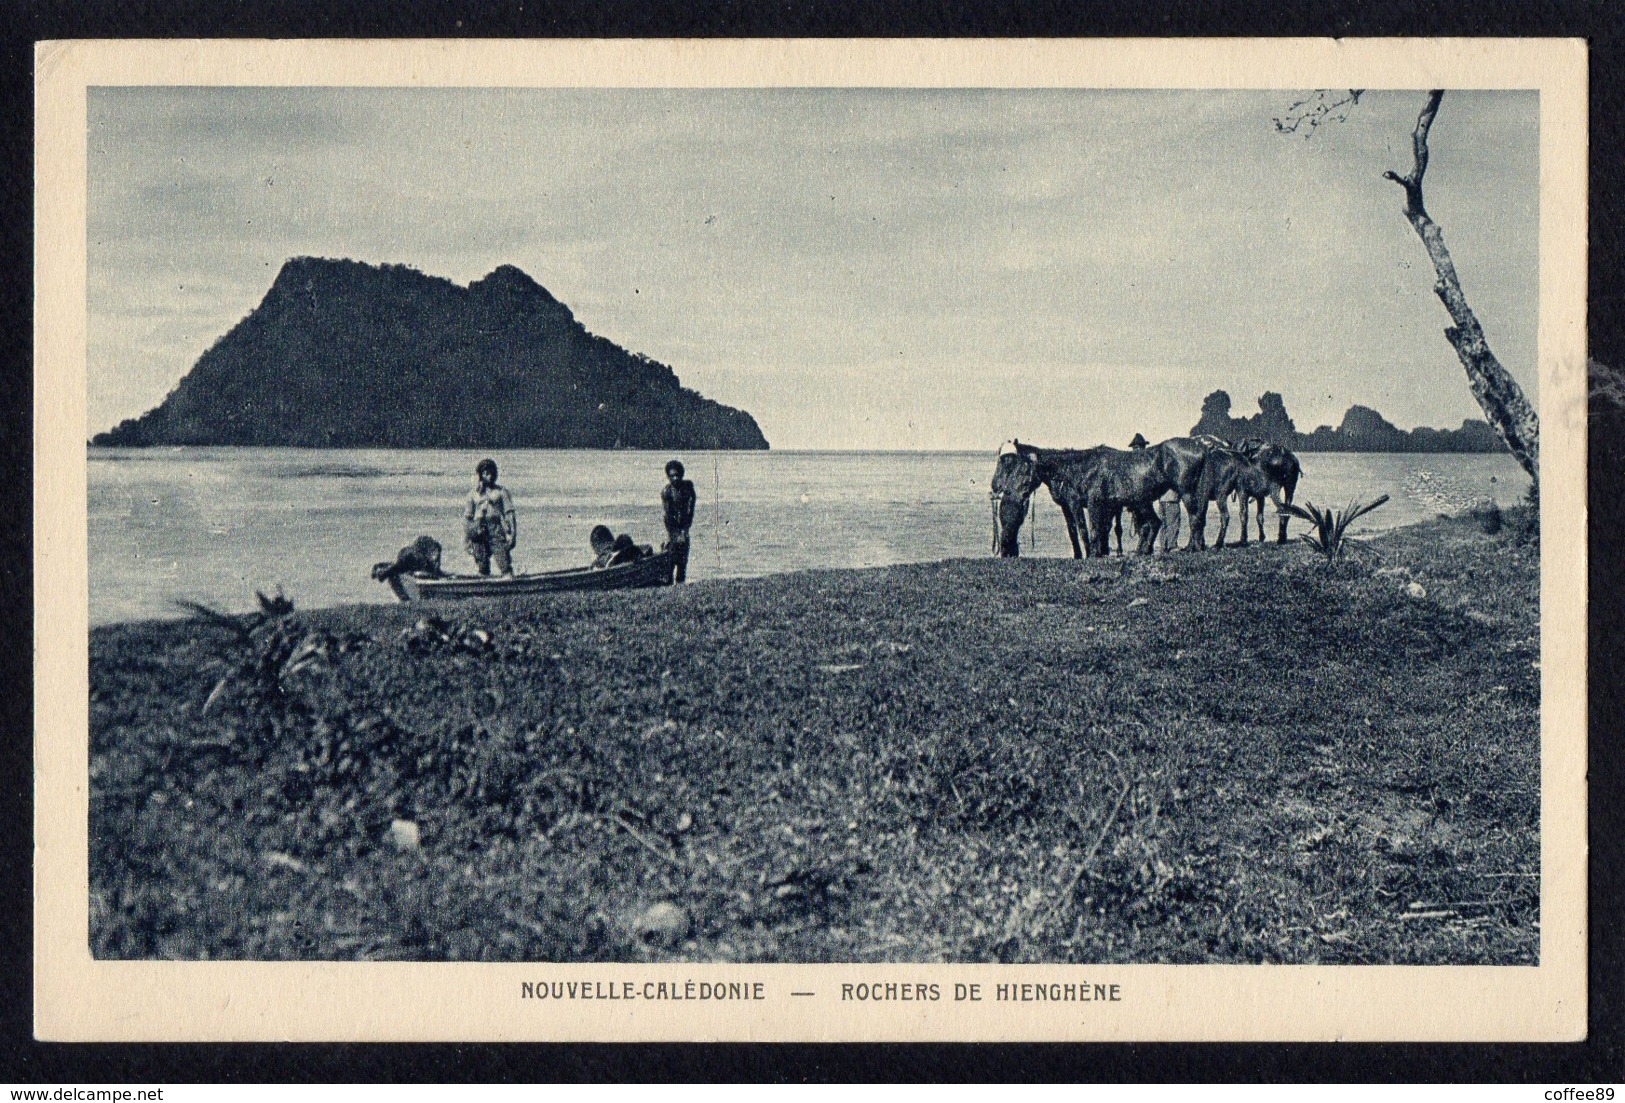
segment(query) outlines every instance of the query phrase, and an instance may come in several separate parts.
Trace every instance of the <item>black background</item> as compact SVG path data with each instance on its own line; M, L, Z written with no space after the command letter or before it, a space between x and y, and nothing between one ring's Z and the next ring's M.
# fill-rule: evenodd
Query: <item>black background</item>
M3 294L0 298L0 468L8 476L0 503L0 678L9 692L0 695L0 871L7 908L0 908L0 1082L53 1086L73 1083L640 1081L1198 1081L1619 1083L1625 1076L1619 1029L1625 972L1621 967L1620 730L1625 713L1621 655L1621 525L1614 502L1625 457L1625 408L1596 405L1591 413L1590 494L1590 1038L1571 1045L1189 1045L1175 1044L900 1045L61 1045L32 1041L32 361L33 43L56 38L775 37L1582 36L1590 41L1590 340L1593 359L1625 370L1621 313L1621 74L1625 69L1625 10L1599 0L1425 4L1338 0L1275 3L1201 0L886 3L576 0L566 3L454 0L338 0L121 2L0 0L0 79L3 83ZM1214 1016L1245 1016L1246 1006L1223 1006Z

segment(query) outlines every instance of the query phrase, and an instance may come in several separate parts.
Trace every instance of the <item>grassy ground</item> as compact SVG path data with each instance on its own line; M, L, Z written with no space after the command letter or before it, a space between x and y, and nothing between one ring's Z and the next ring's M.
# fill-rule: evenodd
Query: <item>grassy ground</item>
M235 630L203 620L97 628L91 635L91 937L97 957L584 960L1531 963L1538 952L1538 549L1518 540L1516 519L1494 536L1468 520L1441 521L1375 538L1329 571L1302 544L1130 560L981 560L688 585L670 590L451 606L436 622L420 607L379 605L300 613Z

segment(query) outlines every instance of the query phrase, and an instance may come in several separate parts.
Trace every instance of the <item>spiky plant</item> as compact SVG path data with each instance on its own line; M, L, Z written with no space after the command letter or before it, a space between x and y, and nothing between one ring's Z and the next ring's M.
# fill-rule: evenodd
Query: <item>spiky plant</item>
M1283 513L1308 521L1315 527L1313 532L1302 534L1303 541L1322 554L1329 565L1337 558L1343 547L1347 530L1354 520L1375 510L1390 499L1386 494L1368 503L1351 502L1347 508L1335 515L1330 509L1321 509L1307 501L1304 506L1283 503L1280 508Z

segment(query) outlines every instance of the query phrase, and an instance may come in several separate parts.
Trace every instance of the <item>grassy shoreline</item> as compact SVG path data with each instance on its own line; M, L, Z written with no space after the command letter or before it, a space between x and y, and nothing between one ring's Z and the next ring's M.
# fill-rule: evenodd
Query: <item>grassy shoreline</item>
M1128 560L974 560L709 582L669 590L485 602L442 610L385 604L309 611L239 631L197 620L104 626L91 631L91 941L97 957L344 959L1533 963L1539 948L1539 549L1461 518L1394 530L1358 546L1332 571L1300 545Z

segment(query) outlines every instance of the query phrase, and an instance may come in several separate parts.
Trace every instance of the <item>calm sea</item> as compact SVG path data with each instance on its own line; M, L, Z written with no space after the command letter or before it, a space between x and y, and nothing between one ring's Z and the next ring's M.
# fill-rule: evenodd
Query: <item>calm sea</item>
M461 538L461 511L479 454L459 451L91 448L88 455L90 620L93 624L181 615L174 601L185 598L234 612L254 608L253 590L281 586L300 608L394 600L368 571L420 534L442 543L448 570L471 570ZM858 567L987 555L992 541L988 489L995 458L991 451L963 453L737 452L682 454L699 495L691 556L690 579L740 577L819 567ZM519 527L516 570L539 570L587 563L589 529L600 522L652 545L663 540L658 497L668 453L527 451L500 454L501 481L515 496ZM1330 506L1389 493L1393 500L1361 522L1372 530L1411 523L1491 497L1508 506L1523 496L1529 480L1506 455L1309 455L1297 497ZM1022 535L1023 553L1050 556L1071 554L1059 512L1042 492L1035 527Z

